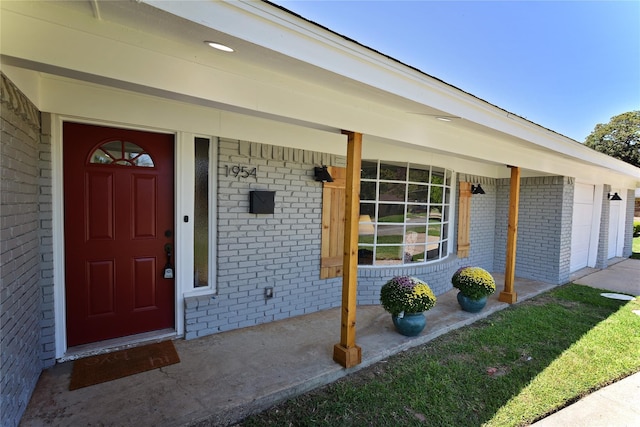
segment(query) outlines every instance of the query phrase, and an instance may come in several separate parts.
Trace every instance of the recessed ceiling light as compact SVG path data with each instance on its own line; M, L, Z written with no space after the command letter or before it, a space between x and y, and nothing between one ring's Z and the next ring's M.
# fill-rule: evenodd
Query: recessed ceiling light
M438 120L446 122L451 122L452 120L451 118L445 117L437 117L437 121Z
M213 48L226 52L235 52L233 51L235 50L230 47L220 43L211 41L205 41L206 44Z

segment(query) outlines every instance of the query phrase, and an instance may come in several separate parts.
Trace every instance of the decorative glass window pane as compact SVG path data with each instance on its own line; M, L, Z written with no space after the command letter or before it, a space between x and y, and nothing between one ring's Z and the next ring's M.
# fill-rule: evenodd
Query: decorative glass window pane
M194 288L205 287L209 285L209 170L210 166L209 151L210 140L203 138L195 138L195 195L194 218Z
M90 163L95 164L110 164L124 166L147 167L154 167L154 163L150 155L135 143L123 141L111 141L103 144L92 153L90 157Z

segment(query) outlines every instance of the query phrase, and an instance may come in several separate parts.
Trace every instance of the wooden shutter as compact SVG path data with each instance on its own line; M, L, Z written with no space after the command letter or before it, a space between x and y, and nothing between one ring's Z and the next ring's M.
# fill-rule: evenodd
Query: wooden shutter
M471 185L469 182L460 182L459 185L458 220L458 224L457 231L458 235L457 244L457 254L458 258L466 258L469 256L470 244L470 219Z
M345 213L346 168L334 167L327 167L328 170L334 181L323 183L322 222L321 263L320 278L323 279L342 276L343 272Z

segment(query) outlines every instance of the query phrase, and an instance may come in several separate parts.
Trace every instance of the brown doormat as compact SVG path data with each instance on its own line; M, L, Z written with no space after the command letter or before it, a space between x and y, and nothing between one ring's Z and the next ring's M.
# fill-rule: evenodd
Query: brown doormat
M157 343L94 356L77 360L74 363L70 381L69 390L73 390L105 382L146 371L181 362L172 341L164 341Z

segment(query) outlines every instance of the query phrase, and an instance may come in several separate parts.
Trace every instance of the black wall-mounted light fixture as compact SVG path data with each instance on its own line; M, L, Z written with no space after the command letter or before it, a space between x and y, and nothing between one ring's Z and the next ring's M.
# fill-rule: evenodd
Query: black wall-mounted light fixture
M615 192L612 196L611 193L608 193L608 199L611 201L620 201L622 200L620 196L619 196L617 192Z
M326 182L333 182L333 179L327 169L327 165L323 165L323 166L314 168L314 177L315 181Z
M485 194L485 192L482 188L480 184L479 184L475 186L473 185L471 185L471 194Z

